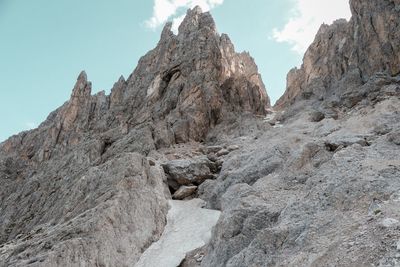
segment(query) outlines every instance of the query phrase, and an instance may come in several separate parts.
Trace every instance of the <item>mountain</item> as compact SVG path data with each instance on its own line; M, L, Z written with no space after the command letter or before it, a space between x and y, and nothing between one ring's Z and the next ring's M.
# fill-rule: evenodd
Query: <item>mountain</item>
M339 102L346 107L350 108L364 98L365 94L369 93L368 89L357 90L364 85L376 78L377 73L384 73L391 77L398 75L400 71L400 49L399 45L400 35L398 28L399 16L399 1L395 0L389 1L377 1L351 0L350 4L352 16L349 22L343 19L337 20L331 25L322 25L317 34L314 41L306 52L300 69L295 68L290 71L287 77L287 89L283 96L277 101L276 108L281 109L292 104L297 100L317 99L321 102L332 102Z
M158 151L178 144L205 141L210 130L220 124L233 122L242 116L264 116L270 105L266 91L254 61L248 53L236 53L228 36L218 34L213 20L209 13L202 13L201 9L197 8L189 11L179 30L178 36L172 33L170 23L165 26L159 42L155 48L140 59L137 67L127 80L122 77L116 82L109 96L102 92L91 96L91 85L84 71L80 74L74 87L69 101L52 113L37 129L14 136L0 145L1 212L0 237L0 266L70 266L82 264L92 266L128 266L136 262L143 251L160 236L166 223L167 201L171 196L161 164L166 156ZM206 164L212 165L206 157Z
M171 23L166 24L156 47L141 58L135 70L126 80L122 77L115 83L109 96L102 92L91 96L91 84L83 71L78 77L69 101L55 111L36 129L11 137L0 145L0 266L183 266L230 267L263 266L398 266L400 249L400 179L400 0L350 0L353 17L349 22L340 19L331 25L323 25L304 57L303 66L289 72L286 92L272 108L265 87L254 61L248 53L236 53L228 35L218 33L212 17L197 7L189 10L176 35L171 32Z

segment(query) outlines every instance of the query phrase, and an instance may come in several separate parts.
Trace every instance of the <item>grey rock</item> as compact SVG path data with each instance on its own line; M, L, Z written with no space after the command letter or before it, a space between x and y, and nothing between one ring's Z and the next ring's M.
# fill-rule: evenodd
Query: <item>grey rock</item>
M212 179L214 176L211 170L212 170L214 163L209 160L204 155L199 157L190 159L184 159L174 160L167 162L163 165L164 170L167 176L169 185L176 190L178 189L180 185L188 185L192 184L199 185L207 179Z
M210 153L216 153L222 149L224 148L221 146L210 146L208 147L207 148L207 152Z
M216 153L217 158L218 157L225 156L226 155L230 153L231 152L227 149L223 149L219 151Z
M397 111L400 107L398 98L389 98L372 107L368 106L352 111L351 116L334 120L326 119L316 124L309 121L309 114L307 110L300 111L295 120L290 120L280 128L275 128L260 135L257 140L236 138L231 139L241 146L237 152L227 155L221 171L216 180L208 181L199 186L198 195L208 201L208 206L220 208L222 213L202 262L202 266L325 266L333 265L344 266L365 266L372 263L378 266L380 262L389 262L388 266L397 266L391 263L397 253L393 244L400 236L395 230L400 219L400 214L397 208L400 184L397 178L400 173L398 157L399 147L387 140L387 136L377 134L370 126L377 122L396 128L400 123ZM324 144L328 141L342 148L327 149ZM392 218L387 228L383 225L385 218ZM365 137L373 138L373 143L365 144ZM268 169L268 165L275 161L278 167ZM350 247L336 245L354 241ZM325 128L335 129L324 133L320 130ZM379 203L379 208L372 207L370 203Z
M374 1L352 0L350 2L352 17L349 22L343 19L335 21L332 25L322 25L314 41L305 54L302 65L299 69L295 68L289 72L287 79L287 88L285 93L277 102L275 108L280 109L308 99L328 101L332 98L341 97L340 103L350 109L365 98L369 98L381 93L396 91L396 86L377 88L376 92L371 92L371 88L361 87L366 81L378 79L376 72L390 76L397 76L400 72L399 45L400 37L396 28L399 21L399 12L394 6L398 5L397 0Z
M141 154L127 153L98 166L94 166L78 172L72 172L62 178L51 178L53 174L44 175L38 173L23 185L19 185L19 189L2 201L2 244L0 250L0 266L7 266L73 266L81 264L90 264L101 263L107 266L124 265L128 262L134 262L138 260L142 252L148 244L156 240L162 233L165 223L161 218L165 218L167 211L167 201L163 191L163 172L153 170ZM21 216L15 217L15 212L20 212ZM18 198L19 205L15 207Z
M390 133L388 139L389 137L389 141L397 145L400 145L400 130L396 130L398 131L394 131Z
M227 147L227 150L230 152L237 150L240 148L238 145L231 145Z
M325 114L319 111L314 111L310 113L310 121L315 122L319 122L325 118Z

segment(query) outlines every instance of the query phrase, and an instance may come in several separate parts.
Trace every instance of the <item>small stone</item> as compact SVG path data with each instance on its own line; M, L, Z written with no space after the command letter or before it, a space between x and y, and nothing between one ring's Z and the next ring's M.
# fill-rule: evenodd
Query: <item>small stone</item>
M211 153L207 155L207 157L210 161L215 162L219 159L218 158L215 154Z
M216 153L222 149L224 148L221 146L210 146L208 147L207 148L208 153Z
M227 150L230 151L238 150L240 147L237 145L231 145L227 147Z
M177 200L181 200L185 199L185 198L190 196L195 193L196 189L197 191L197 186L182 186L173 194L172 198Z
M200 255L200 256L196 258L197 263L198 262L202 262L202 261L204 257L204 255Z
M381 223L382 226L388 228L396 225L400 223L399 222L397 219L390 218L386 218L382 220Z
M216 164L218 168L222 167L222 166L224 162L224 160L222 159L220 159L216 161L215 164Z
M400 131L395 131L391 133L390 133L388 137L389 141L397 145L400 145Z
M318 122L322 121L325 117L324 113L323 113L319 111L312 111L310 114L310 121L313 122Z
M229 154L229 151L227 149L223 149L219 151L215 154L219 157L222 156Z
M152 158L147 158L150 166L155 166L156 165L156 161Z

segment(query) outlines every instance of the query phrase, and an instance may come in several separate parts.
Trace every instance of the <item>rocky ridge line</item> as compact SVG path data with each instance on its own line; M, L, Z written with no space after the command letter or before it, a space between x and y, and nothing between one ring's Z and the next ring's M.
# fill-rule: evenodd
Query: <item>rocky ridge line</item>
M292 69L287 75L287 87L284 94L275 105L275 109L281 110L294 106L299 102L309 100L305 105L314 107L325 112L330 117L335 116L335 109L341 107L351 108L370 94L377 94L374 81L380 78L382 83L390 84L400 73L400 50L399 46L400 36L398 29L400 6L400 1L396 0L375 1L367 0L350 0L352 16L349 22L343 19L337 20L331 25L322 25L317 34L314 41L305 53L301 67Z
M73 89L70 100L49 115L47 119L38 128L12 137L0 144L0 215L0 265L13 266L73 266L83 264L102 266L126 266L136 262L145 249L160 237L166 223L168 201L171 197L169 186L172 180L170 176L166 176L161 165L169 161L181 159L182 155L168 154L168 150L174 151L176 144L193 143L195 147L202 147L198 143L206 140L210 130L222 124L235 122L242 116L253 118L264 116L270 105L264 86L253 59L246 53L236 53L228 35L218 35L212 16L198 8L189 10L176 35L172 34L170 22L165 26L157 46L140 59L137 67L126 80L122 77L115 83L110 95L100 92L91 96L92 87L84 71L80 74ZM206 179L214 178L217 172L215 163L206 158L207 162L205 177L196 178L195 184L184 182L188 186L197 186ZM190 152L190 157L200 152Z

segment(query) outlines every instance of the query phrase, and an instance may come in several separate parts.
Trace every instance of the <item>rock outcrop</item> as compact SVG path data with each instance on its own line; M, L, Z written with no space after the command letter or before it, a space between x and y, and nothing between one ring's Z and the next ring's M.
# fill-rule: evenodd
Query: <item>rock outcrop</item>
M275 109L283 109L303 100L312 99L336 107L342 104L347 107L351 107L363 99L367 94L375 92L370 88L361 88L365 84L370 84L378 79L385 79L388 84L392 78L400 74L400 33L398 29L400 13L400 2L396 0L373 1L369 0L350 0L352 16L349 22L343 19L337 20L331 25L322 25L314 41L305 53L302 66L291 70L287 77L287 88L285 94L276 102Z
M87 167L82 166L66 168L68 161L62 162L50 161L34 171L31 177L2 180L7 185L1 189L1 225L0 266L80 266L84 265L95 266L127 266L129 262L136 262L144 250L162 234L168 207L163 185L164 175L160 166L150 166L145 157L136 153L124 153L100 165Z

